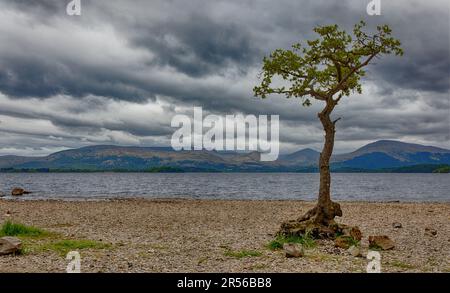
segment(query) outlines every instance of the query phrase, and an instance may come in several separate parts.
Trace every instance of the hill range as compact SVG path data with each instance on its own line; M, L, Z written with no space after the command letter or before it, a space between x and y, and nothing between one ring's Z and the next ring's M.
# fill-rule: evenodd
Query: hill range
M282 155L274 162L260 162L258 152L240 153L234 152L202 151L175 151L168 147L130 147L106 145L99 145L67 150L40 157L0 156L0 171L5 172L92 172L109 171L132 172L316 172L320 153L312 149L305 149L286 155ZM450 164L450 150L434 147L389 140L381 140L366 145L350 153L334 155L331 160L331 170L336 172L448 172Z

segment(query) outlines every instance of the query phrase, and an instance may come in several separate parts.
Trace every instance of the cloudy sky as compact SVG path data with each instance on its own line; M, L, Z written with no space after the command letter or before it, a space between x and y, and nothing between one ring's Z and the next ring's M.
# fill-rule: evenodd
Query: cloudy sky
M406 54L402 57L383 57L370 66L363 82L363 94L350 96L341 102L335 112L342 120L338 122L336 152L345 152L377 139L393 139L450 148L450 45L449 0L381 0L381 16L368 16L366 10L367 0L342 1L256 0L245 1L175 0L148 1L82 0L82 16L67 16L65 7L69 0L0 0L0 155L43 155L64 149L97 144L152 146L168 145L174 129L170 127L171 118L177 113L190 113L193 106L202 106L205 112L219 114L280 114L280 135L282 152L287 152L307 147L320 149L323 136L316 114L322 105L318 101L310 108L302 108L300 100L271 97L265 100L253 97L252 88L257 84L262 58L276 48L289 48L291 44L313 38L312 28L318 25L337 24L348 30L362 18L371 27L386 23L390 25L395 36L401 40Z

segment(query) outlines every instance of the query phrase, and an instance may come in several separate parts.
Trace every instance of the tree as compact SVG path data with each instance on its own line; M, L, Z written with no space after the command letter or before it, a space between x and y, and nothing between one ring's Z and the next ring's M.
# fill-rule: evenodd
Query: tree
M331 182L329 165L334 146L335 130L336 123L340 118L332 119L331 114L342 98L355 92L362 93L361 79L365 74L364 67L368 65L377 57L384 54L402 55L403 51L400 46L400 41L391 36L391 30L388 25L378 26L375 33L369 34L362 30L366 23L362 21L354 26L353 36L342 30L337 25L321 26L317 27L313 30L319 35L318 39L307 41L308 46L304 47L299 43L293 45L291 50L277 49L268 57L264 57L260 85L254 88L254 95L265 98L270 94L280 94L289 98L293 97L301 98L303 106L311 106L311 100L317 100L325 103L324 108L318 113L318 117L323 127L325 134L325 140L319 161L320 177L320 185L317 205L296 221L301 222L306 221L328 227L335 224L334 220L335 216L342 216L340 205L331 200L330 191Z

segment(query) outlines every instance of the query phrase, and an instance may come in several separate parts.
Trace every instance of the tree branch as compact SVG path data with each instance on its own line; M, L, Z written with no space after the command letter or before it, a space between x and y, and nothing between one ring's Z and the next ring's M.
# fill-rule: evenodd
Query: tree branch
M284 69L280 69L280 71L286 74L294 76L300 78L306 79L308 76L297 74L290 71Z
M340 117L338 118L333 121L332 120L333 125L334 125L342 118Z
M369 63L379 52L379 50L375 51L364 61L364 62L359 65L354 67L350 72L346 74L342 80L331 90L329 92L330 95L333 95L343 88L342 87L348 79L349 78L357 71L363 67L369 64Z
M339 104L338 103L341 99L343 97L343 93L340 93L338 97L334 100L335 104Z

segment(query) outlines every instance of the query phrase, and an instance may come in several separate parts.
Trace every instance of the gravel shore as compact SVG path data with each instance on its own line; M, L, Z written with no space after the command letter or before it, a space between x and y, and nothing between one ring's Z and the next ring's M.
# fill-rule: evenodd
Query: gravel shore
M314 248L306 249L304 258L286 258L282 251L273 251L267 248L282 221L296 218L312 207L315 203L300 201L241 201L209 200L147 200L143 199L99 201L25 201L0 199L0 224L8 219L25 224L34 226L56 233L51 238L23 239L25 246L39 247L57 239L87 239L109 244L108 248L80 250L82 260L81 267L82 272L365 272L368 262L366 258L369 235L387 235L397 244L393 250L381 251L381 271L386 272L450 272L450 203L387 203L345 202L341 203L344 216L337 222L359 226L363 234L361 244L363 257L353 257L345 249L335 248L333 242L320 240ZM65 272L68 261L61 254L51 250L30 250L25 254L14 256L0 256L0 272ZM242 251L254 251L253 256L238 257ZM437 231L436 235L425 234L426 227ZM400 222L403 228L393 228L393 222Z

